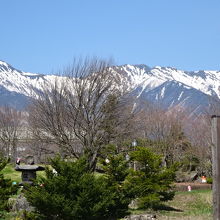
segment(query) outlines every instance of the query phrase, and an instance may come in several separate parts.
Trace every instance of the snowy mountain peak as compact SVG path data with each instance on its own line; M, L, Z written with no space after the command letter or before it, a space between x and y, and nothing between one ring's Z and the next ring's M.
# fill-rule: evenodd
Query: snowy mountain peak
M192 108L197 110L195 111L202 111L203 108L208 105L210 97L220 98L220 71L185 71L170 67L166 67L156 66L151 68L144 64L134 65L127 64L120 66L111 66L112 72L116 77L121 86L120 88L126 91L138 100L148 101L157 103L160 102L162 106L167 109L177 106L183 108ZM54 82L57 76L51 75L46 75L24 72L16 69L4 61L0 61L0 96L1 104L12 104L12 99L16 106L22 105L22 101L16 101L19 100L24 100L30 98L37 91L41 91L43 87L44 83ZM60 80L63 78L59 76Z
M0 101L1 99L1 95L6 93L7 90L10 94L18 95L19 94L26 97L32 97L35 92L41 90L42 90L42 86L47 82L54 82L55 76L51 75L46 75L31 73L21 71L16 69L7 63L3 61L0 61ZM8 100L9 104L10 106L10 100Z
M4 61L0 60L0 66L9 66L9 64Z
M17 70L7 63L3 61L0 60L0 71L2 71L11 72L16 70L18 72L22 72L18 70Z

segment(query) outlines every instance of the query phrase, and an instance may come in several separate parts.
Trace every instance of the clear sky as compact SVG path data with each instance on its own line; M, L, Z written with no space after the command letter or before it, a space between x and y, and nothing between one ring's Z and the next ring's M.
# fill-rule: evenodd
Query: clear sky
M220 0L0 0L0 60L6 61L16 68L26 71L38 73L48 73L55 72L59 69L71 63L74 57L95 56L102 58L113 58L118 65L127 64L145 64L151 67L158 65L163 66L170 66L186 70L220 70Z

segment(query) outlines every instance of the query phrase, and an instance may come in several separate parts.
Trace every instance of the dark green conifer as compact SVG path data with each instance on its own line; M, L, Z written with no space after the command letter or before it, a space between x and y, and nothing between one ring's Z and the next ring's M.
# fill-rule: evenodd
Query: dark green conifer
M176 165L174 165L169 168L163 167L162 164L161 156L154 153L149 149L144 147L138 147L137 150L131 153L131 161L135 162L138 170L133 170L130 174L128 178L128 186L133 194L138 200L139 208L156 208L163 201L171 200L174 196L174 191L172 187L172 183L174 182L175 178Z

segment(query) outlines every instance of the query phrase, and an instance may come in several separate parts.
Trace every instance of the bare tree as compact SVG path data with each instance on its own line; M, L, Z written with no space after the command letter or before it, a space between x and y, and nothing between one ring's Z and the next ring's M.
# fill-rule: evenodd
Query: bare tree
M22 112L20 112L7 106L6 106L0 109L0 134L1 150L6 157L12 157L14 161L15 160L17 156L17 147L19 135L21 134L21 128L23 119Z
M116 81L108 62L96 59L86 59L83 61L75 61L72 66L63 71L64 76L61 80L58 76L56 82L43 90L33 102L30 108L30 123L33 129L34 136L43 141L50 143L56 143L59 147L61 152L78 158L81 154L86 154L89 159L90 169L94 169L96 165L97 159L101 149L114 138L118 135L118 126L122 127L123 121L127 125L125 118L121 111L121 94L119 90L119 86ZM120 134L127 129L121 129Z
M172 164L177 161L181 161L186 154L191 150L191 145L188 140L184 133L183 123L184 115L182 112L172 111L173 112L166 111L155 106L150 106L139 113L137 119L139 127L140 128L136 130L141 130L140 134L139 136L153 141L154 145L152 146L154 150L163 155L164 165L168 166Z

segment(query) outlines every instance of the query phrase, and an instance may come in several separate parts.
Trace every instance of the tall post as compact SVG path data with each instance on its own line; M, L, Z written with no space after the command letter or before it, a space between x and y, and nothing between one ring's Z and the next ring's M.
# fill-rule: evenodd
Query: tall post
M220 220L220 116L213 115L212 118L212 162L213 183L213 219L216 220Z
M138 142L134 139L132 143L133 151L137 150L136 149L137 143ZM136 165L137 165L135 160L134 162L134 171L138 170L137 169Z

